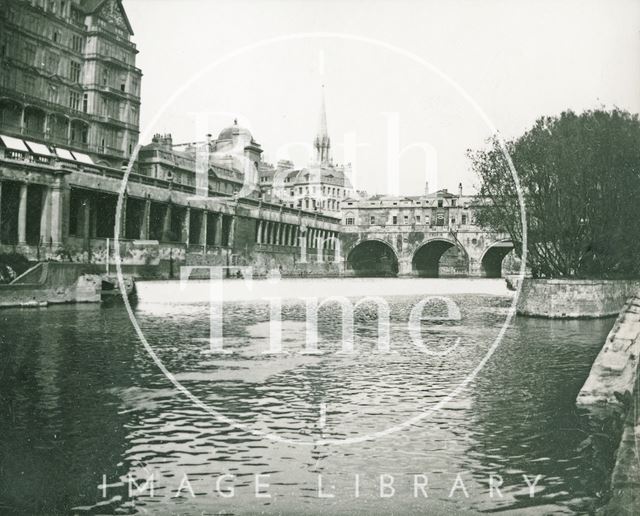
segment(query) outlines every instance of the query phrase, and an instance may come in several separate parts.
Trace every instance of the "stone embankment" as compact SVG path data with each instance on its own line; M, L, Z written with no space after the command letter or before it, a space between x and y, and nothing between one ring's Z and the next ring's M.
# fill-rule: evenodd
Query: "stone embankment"
M640 281L635 280L589 280L567 279L538 279L524 278L516 309L519 315L550 318L593 318L613 316L618 314L628 298L640 289Z
M587 409L596 414L618 413L628 410L611 480L611 498L606 506L599 510L598 514L609 516L640 514L640 459L637 444L640 439L640 402L638 371L638 363L640 352L640 290L628 300L620 313L577 398L577 405Z
M84 271L81 264L74 264L54 262L41 262L36 265L17 278L12 283L0 285L0 307L30 307L47 306L47 304L101 302L101 276L97 274L89 274Z
M606 406L619 406L629 399L634 390L640 352L640 291L631 296L619 315L592 367L591 371L577 398L577 404L585 407Z

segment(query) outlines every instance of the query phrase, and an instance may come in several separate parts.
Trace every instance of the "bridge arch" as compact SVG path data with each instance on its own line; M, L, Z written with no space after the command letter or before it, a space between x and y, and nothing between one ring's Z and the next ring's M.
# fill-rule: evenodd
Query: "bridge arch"
M507 239L493 243L484 250L481 260L481 269L483 277L494 278L498 278L502 277L502 266L504 258L514 249L513 242Z
M360 242L354 246L348 254L346 262L347 264L347 270L353 271L356 276L372 277L389 276L397 276L399 268L397 255L391 244L383 240L375 239L368 239Z
M421 277L439 277L441 273L441 259L447 252L447 270L444 275L452 276L463 275L468 275L468 260L465 252L458 246L454 240L446 238L436 238L428 241L421 245L415 252L412 259L412 271L417 275Z

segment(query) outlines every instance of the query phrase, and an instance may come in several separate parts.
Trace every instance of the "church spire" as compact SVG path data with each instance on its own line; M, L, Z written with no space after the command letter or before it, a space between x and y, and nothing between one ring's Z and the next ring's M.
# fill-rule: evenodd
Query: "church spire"
M330 164L330 139L328 135L326 111L324 92L324 84L322 87L321 106L319 124L318 132L314 144L316 151L316 156L318 163L325 165Z

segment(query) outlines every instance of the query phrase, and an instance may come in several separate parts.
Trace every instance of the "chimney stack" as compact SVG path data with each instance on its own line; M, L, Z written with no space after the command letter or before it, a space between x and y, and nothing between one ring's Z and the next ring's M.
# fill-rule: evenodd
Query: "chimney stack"
M429 185L428 181L425 181L425 195L428 195L429 193Z
M463 193L463 186L461 182L460 182L458 187L458 191L459 197L462 197Z

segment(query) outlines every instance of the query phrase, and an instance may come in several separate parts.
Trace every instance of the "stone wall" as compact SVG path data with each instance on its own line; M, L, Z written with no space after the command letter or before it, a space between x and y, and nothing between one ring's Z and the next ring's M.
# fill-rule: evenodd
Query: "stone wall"
M640 287L640 281L628 280L580 280L558 279L537 279L525 278L517 305L517 313L521 315L554 318L593 318L617 315L624 305L626 300Z
M99 275L87 274L82 271L80 264L64 264L52 262L39 264L37 268L17 279L23 281L6 285L0 285L0 307L31 306L43 306L54 303L89 302L100 302L101 286L101 279Z
M606 406L613 407L621 407L633 392L638 368L638 360L640 353L640 290L630 298L617 319L592 367L591 371L577 398L577 405L588 407Z

